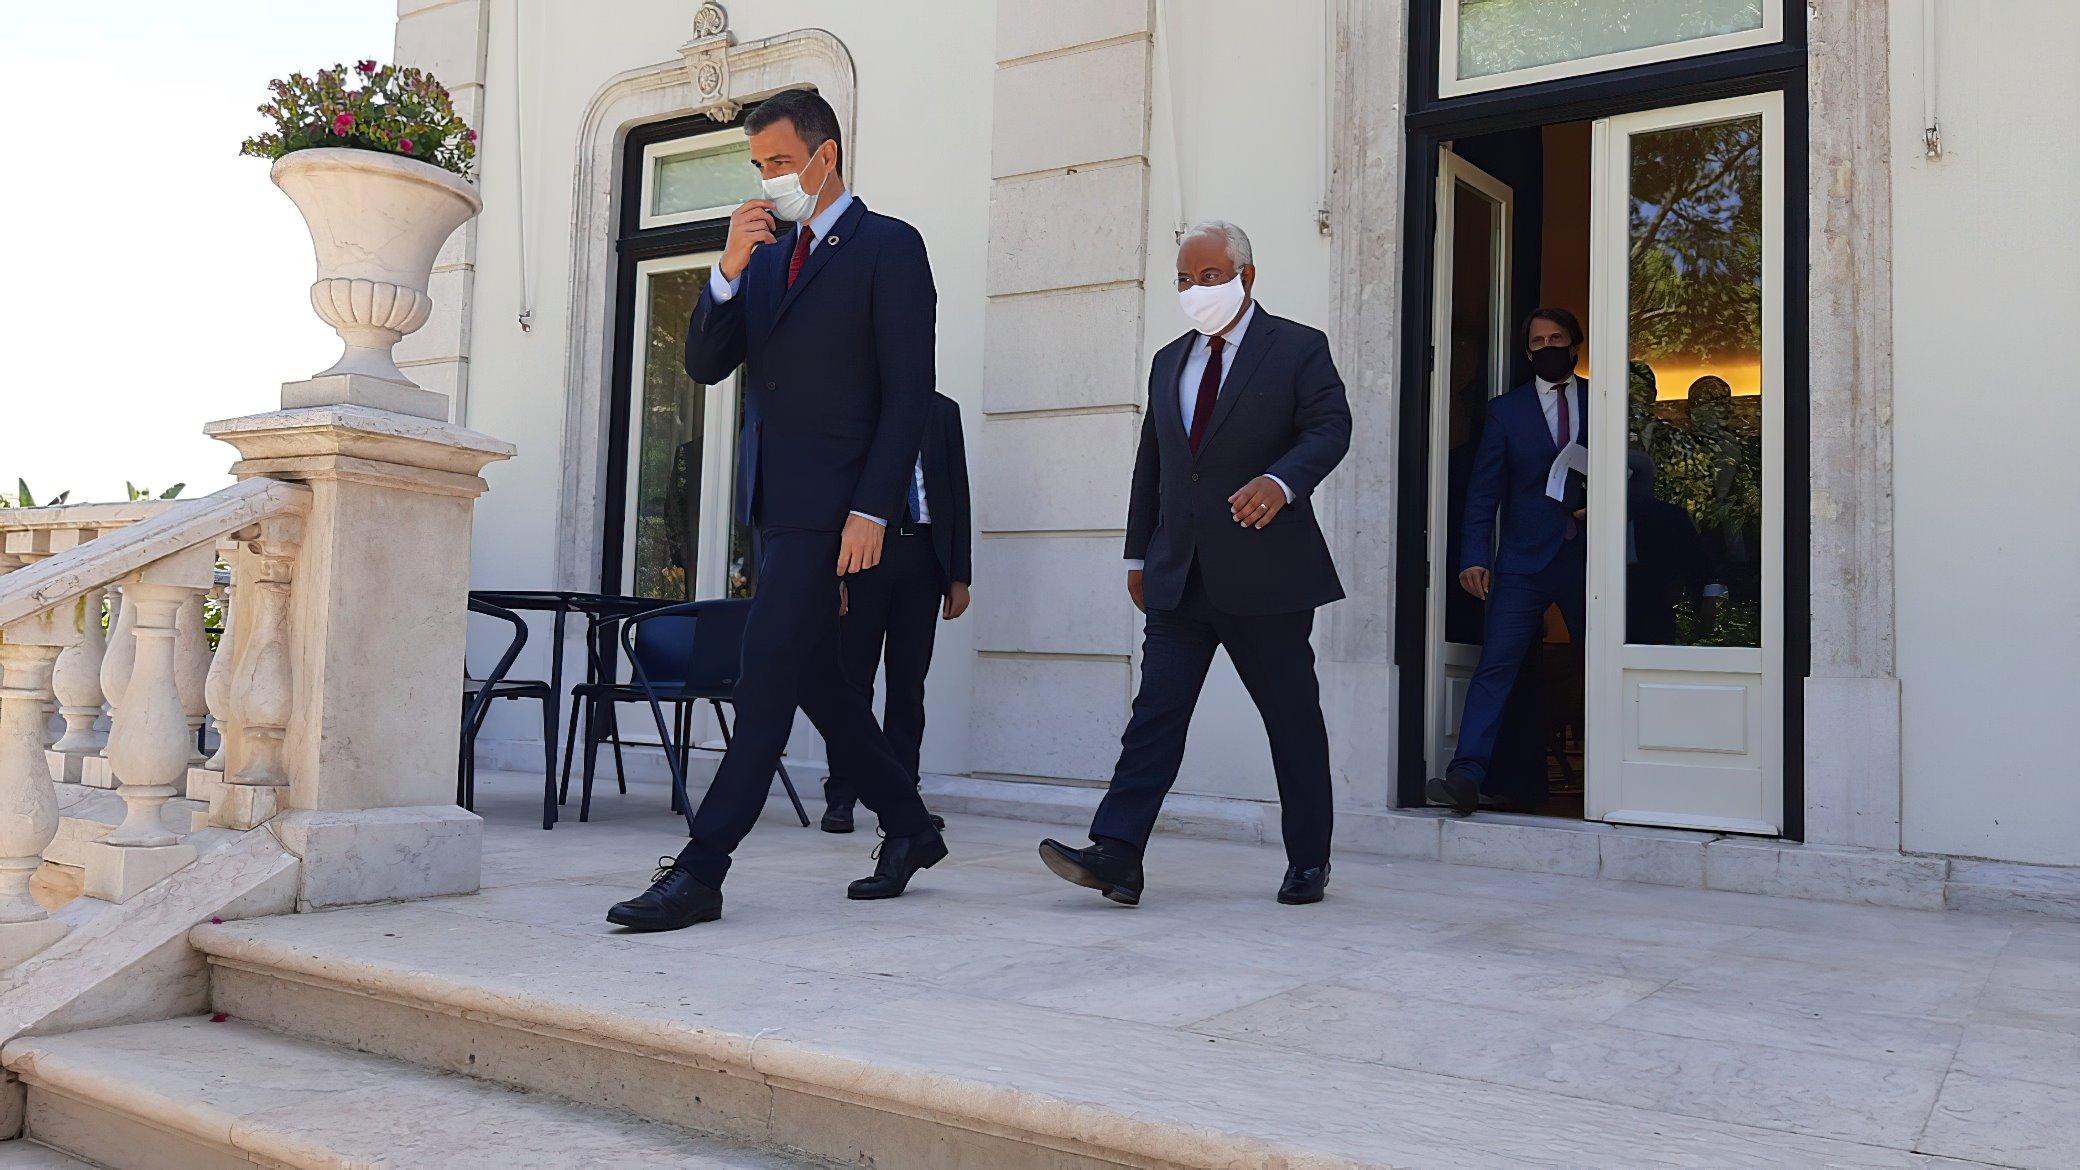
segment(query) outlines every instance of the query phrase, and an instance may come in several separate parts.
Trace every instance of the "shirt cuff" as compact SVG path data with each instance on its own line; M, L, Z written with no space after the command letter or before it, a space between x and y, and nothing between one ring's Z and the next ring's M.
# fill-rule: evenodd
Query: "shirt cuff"
M1125 560L1125 566L1128 571L1142 571L1145 566L1145 561L1140 559L1130 559Z
M887 523L884 519L855 510L848 513L852 516L855 516L866 519L876 524L885 528Z
M1286 503L1290 506L1295 500L1295 493L1284 481L1275 475L1267 473L1265 477L1270 479L1279 486L1285 497Z
M734 297L741 285L741 275L735 280L728 280L724 278L718 266L710 272L709 290L712 300L718 304L725 303Z

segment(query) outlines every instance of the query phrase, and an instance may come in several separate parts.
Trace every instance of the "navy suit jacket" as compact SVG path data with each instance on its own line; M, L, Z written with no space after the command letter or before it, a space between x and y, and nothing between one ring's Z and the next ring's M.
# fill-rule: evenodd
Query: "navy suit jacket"
M872 212L857 197L810 254L792 287L786 277L796 238L792 232L754 250L736 295L718 305L705 287L689 321L684 367L696 381L713 384L743 366L744 408L735 493L739 520L762 527L838 532L852 510L899 523L935 389L935 290L922 237L906 222Z
M1559 450L1547 425L1534 380L1490 400L1466 498L1459 570L1471 567L1492 567L1495 571L1525 574L1539 572L1552 562L1564 540L1569 512L1545 493L1547 477ZM1577 377L1581 418L1570 420L1585 446L1590 383ZM1500 545L1494 537L1498 508L1501 516Z
M1243 616L1289 613L1316 608L1345 596L1311 504L1310 495L1349 450L1351 419L1346 394L1323 332L1270 314L1259 304L1223 381L1198 455L1192 454L1178 394L1182 369L1197 332L1188 332L1159 350L1151 366L1148 402L1132 481L1125 556L1144 561L1143 600L1150 609L1177 609L1192 565L1196 558L1207 597L1220 612ZM1227 498L1259 475L1275 475L1291 489L1295 499L1260 530L1235 523Z
M920 455L935 555L947 582L973 583L972 552L972 517L970 485L959 404L942 394L934 394Z

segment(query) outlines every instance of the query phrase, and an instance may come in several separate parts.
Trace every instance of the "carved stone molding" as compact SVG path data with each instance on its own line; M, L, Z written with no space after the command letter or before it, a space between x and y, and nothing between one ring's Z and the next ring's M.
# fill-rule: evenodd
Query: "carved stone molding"
M595 589L600 565L611 371L616 222L623 141L632 127L697 113L728 122L746 104L789 88L813 88L833 106L847 143L854 138L856 74L848 48L828 31L806 28L738 46L720 4L706 3L694 14L694 38L681 47L679 58L616 75L589 102L576 143L569 314L566 347L566 401L558 529L566 535L555 570L559 588Z

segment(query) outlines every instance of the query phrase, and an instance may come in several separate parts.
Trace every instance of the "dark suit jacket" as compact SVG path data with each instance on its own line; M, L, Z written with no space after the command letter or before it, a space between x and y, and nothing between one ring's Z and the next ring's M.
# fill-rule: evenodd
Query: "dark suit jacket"
M1466 498L1459 569L1490 566L1497 571L1525 574L1538 572L1550 564L1562 545L1570 512L1546 494L1546 478L1559 451L1546 422L1534 380L1490 400ZM1590 393L1588 380L1577 378L1578 395L1581 419L1570 418L1575 434L1585 437ZM1498 507L1501 515L1501 536L1498 550L1494 537Z
M972 584L972 520L969 479L959 404L942 394L934 394L921 450L924 479L924 489L931 521L933 547L946 581Z
M1179 381L1196 332L1189 332L1159 350L1152 364L1148 400L1131 488L1125 557L1144 560L1143 601L1152 610L1179 607L1191 566L1196 559L1208 598L1221 612L1244 616L1294 612L1320 607L1345 595L1310 502L1313 491L1346 454L1352 429L1348 402L1323 332L1270 314L1259 304L1220 389L1200 452L1193 457L1179 402ZM1296 498L1262 529L1240 527L1232 518L1228 497L1259 475L1275 475L1289 486Z
M718 382L743 365L745 402L736 496L740 521L768 527L839 531L851 510L900 521L935 385L935 291L923 240L908 223L872 212L858 197L814 248L793 286L785 279L796 237L791 233L754 251L736 295L717 305L705 288L690 320L685 357L688 374L703 383Z

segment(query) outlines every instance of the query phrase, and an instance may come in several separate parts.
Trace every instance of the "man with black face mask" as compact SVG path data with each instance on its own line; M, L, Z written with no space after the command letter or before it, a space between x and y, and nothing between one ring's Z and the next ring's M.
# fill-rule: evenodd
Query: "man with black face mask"
M1458 581L1467 592L1487 603L1483 649L1465 698L1455 756L1444 776L1427 782L1428 800L1467 815L1478 810L1503 713L1523 660L1542 631L1546 609L1557 604L1575 643L1584 642L1586 568L1583 503L1571 491L1556 501L1546 487L1556 459L1569 444L1586 444L1587 382L1574 374L1583 334L1578 318L1565 308L1539 308L1528 317L1524 336L1534 379L1491 401L1475 461L1464 512Z

